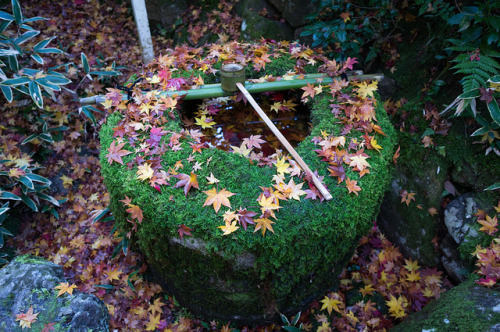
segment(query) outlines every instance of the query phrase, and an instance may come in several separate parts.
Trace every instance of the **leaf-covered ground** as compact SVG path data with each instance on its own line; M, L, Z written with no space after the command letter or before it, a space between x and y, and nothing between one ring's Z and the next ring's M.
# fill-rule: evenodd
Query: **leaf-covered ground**
M119 254L112 258L114 250L120 239L116 237L111 223L92 223L94 216L107 207L110 198L100 176L98 156L99 147L98 130L78 112L79 106L70 94L61 94L58 101L47 103L43 114L49 114L48 121L51 126L63 125L69 127L57 141L50 145L40 162L42 167L41 174L51 178L56 186L55 198L68 200L58 209L59 219L49 214L23 214L21 233L9 242L17 247L17 254L29 253L43 257L64 266L66 277L78 290L96 295L105 302L111 316L110 326L112 330L161 331L214 330L228 331L232 329L263 331L281 330L282 324L252 328L234 326L231 322L201 321L179 306L172 296L162 291L161 287L147 279L147 267L138 254L129 251L128 255ZM419 310L451 285L439 270L420 267L416 261L405 259L400 253L380 232L375 224L370 234L362 238L349 266L340 276L340 287L311 303L308 309L301 314L298 323L303 323L303 329L312 331L384 330L403 319L408 313ZM113 2L70 0L56 2L46 1L22 1L25 16L44 16L52 19L41 23L40 29L50 36L58 36L59 46L68 53L67 59L54 58L47 66L65 62L74 62L74 66L68 66L68 74L75 83L72 88L85 95L104 94L103 85L96 80L78 85L82 78L78 68L80 53L85 52L89 58L90 65L95 67L98 56L108 65L114 62L128 67L120 79L110 84L123 83L128 76L140 71L140 52L131 11L126 5ZM35 109L25 112L15 105L5 105L0 116L2 133L0 140L4 155L19 163L31 162L28 151L19 147L25 137L22 133L29 125L27 119L41 111ZM224 16L213 23L212 30L219 29L221 41L237 37L238 18ZM170 46L167 40L156 37L155 46L158 54ZM196 24L190 39L197 39L204 27ZM401 201L409 205L415 196L407 192ZM39 145L33 143L31 152L42 149ZM200 15L192 10L185 18ZM132 212L139 218L139 212L130 207ZM303 90L312 97L315 91ZM350 190L357 190L354 183ZM186 235L190 229L182 229Z

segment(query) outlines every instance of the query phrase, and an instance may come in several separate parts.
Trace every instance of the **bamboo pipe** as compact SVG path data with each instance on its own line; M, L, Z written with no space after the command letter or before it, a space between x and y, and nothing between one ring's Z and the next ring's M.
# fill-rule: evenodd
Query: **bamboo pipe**
M236 83L236 85L253 107L255 110L270 129L296 161L299 165L312 179L314 184L321 193L323 197L327 200L331 200L332 196L326 188L321 182L314 174L308 166L277 128L260 107L256 102L251 95L244 86L240 83Z
M249 93L257 93L271 91L276 91L301 88L309 83L311 84L316 83L319 78L323 79L322 84L329 84L333 82L333 78L320 74L309 74L303 79L297 79L260 83L245 82L245 86ZM233 94L224 91L219 84L210 84L203 87L196 89L173 91L162 91L159 96L166 97L175 95L184 96L184 100L188 100L229 96ZM80 104L85 105L99 104L105 102L105 96L99 95L80 99ZM348 75L349 79L368 80L375 80L380 81L384 78L383 74L369 74L365 75ZM127 95L122 93L122 100L127 100Z

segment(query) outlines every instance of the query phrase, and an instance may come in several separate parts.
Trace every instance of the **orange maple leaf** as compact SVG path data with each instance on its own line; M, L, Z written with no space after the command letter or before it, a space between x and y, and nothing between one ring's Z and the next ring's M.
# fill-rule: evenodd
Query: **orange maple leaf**
M162 301L161 303L161 298L157 298L153 303L154 304L150 304L147 310L151 312L152 315L155 315L157 312L161 314L163 312L161 308L161 307L165 305Z
M301 95L301 99L304 99L308 97L309 96L312 98L314 98L316 91L313 84L307 83L307 86L300 88L305 91L304 92L302 96Z
M16 321L19 321L20 327L25 328L31 328L31 324L35 322L37 319L37 315L40 313L33 313L33 306L30 306L30 307L26 313L16 314Z
M106 272L107 278L110 282L114 280L114 279L119 280L119 276L123 273L119 268L113 268L115 269L110 269L107 271Z
M349 191L349 193L353 192L354 193L357 195L358 195L358 192L361 191L361 187L357 186L357 181L355 180L350 180L348 177L346 180L346 184L347 188Z
M189 175L181 173L175 176L179 180L174 187L177 188L184 187L184 192L186 197L188 195L186 194L190 191L191 187L195 187L195 188L199 189L199 185L197 181L197 175L194 173L192 171L190 175Z
M63 294L66 293L72 295L74 289L78 288L77 287L75 284L69 285L69 283L67 282L65 283L61 283L57 286L53 288L55 289L59 289L59 292L57 296L58 297Z
M133 204L129 204L130 208L125 210L127 211L126 212L130 213L132 218L132 219L136 219L141 223L143 219L143 212L139 206Z
M257 223L255 228L254 233L259 230L261 229L262 231L262 235L265 236L266 230L269 230L274 233L274 231L271 225L271 224L275 223L274 222L267 218L261 218L253 220Z
M496 216L492 218L490 216L486 215L486 219L479 219L476 221L482 225L482 227L478 230L486 232L489 236L497 232L499 230L497 229L498 223L497 216Z
M224 188L219 192L214 188L211 189L203 192L208 195L208 196L203 206L213 205L215 212L217 213L222 205L229 207L231 207L230 202L228 198L234 195L236 195L235 194L228 191Z
M408 207L409 205L412 200L415 201L415 195L417 194L412 192L408 193L407 190L403 190L400 195L401 199L401 203L403 203L403 202L407 204Z

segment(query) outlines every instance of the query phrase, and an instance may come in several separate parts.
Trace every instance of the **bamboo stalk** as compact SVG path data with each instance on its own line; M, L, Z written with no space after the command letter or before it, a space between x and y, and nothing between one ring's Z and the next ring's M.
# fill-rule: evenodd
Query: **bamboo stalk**
M236 85L244 95L262 119L280 141L283 145L296 161L299 165L312 179L314 184L321 193L323 197L327 200L331 200L332 196L326 188L321 182L314 174L308 166L277 128L274 124L268 117L241 83L236 83Z
M258 93L270 91L276 91L294 89L300 88L307 85L307 83L313 84L320 78L322 78L322 84L329 84L333 82L332 77L327 77L322 74L310 74L304 76L307 78L258 83L253 83L246 81L245 84L246 89L251 93ZM184 96L184 100L189 100L230 96L231 94L224 91L219 84L212 84L196 89L173 91L164 91L159 94L165 98L172 95ZM80 102L82 105L97 104L101 103L105 101L105 96L99 95L97 96L82 98L81 97ZM347 76L351 79L366 80L375 80L379 81L383 79L383 74L371 74L369 75L363 75ZM127 100L127 95L122 93L122 100Z

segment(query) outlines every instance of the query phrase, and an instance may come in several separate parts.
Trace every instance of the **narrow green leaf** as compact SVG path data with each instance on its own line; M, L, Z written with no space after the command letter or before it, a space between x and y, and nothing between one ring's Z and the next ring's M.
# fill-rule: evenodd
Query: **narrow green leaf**
M93 114L90 110L88 106L83 106L82 108L81 106L81 111L91 120L93 125L96 125L96 120Z
M43 58L39 55L35 53L34 53L30 55L36 62L42 65L44 64L44 62Z
M51 202L53 205L58 206L59 206L59 202L53 197L52 196L41 193L38 193L38 197L41 199Z
M33 48L34 51L36 52L41 49L45 48L54 38L57 38L55 37L51 37L53 38L48 38L41 41L36 44Z
M31 31L27 31L15 39L14 38L14 43L18 44L19 45L35 37L40 34L40 31L34 30L29 30Z
M26 19L25 18L24 23L28 23L36 21L45 20L49 20L48 18L40 17L31 17L33 18Z
M92 222L93 223L97 222L98 221L106 215L110 210L109 208L106 208L102 210L97 214L93 217Z
M496 183L484 189L485 191L489 190L493 190L500 189L500 182Z
M1 89L5 97L9 103L12 102L13 98L13 95L11 87L5 86L0 85L0 89Z
M490 128L485 127L481 127L483 128L480 128L475 131L470 135L474 137L477 136L481 136L489 132Z
M49 186L50 186L52 182L48 179L44 177L37 174L30 173L26 173L28 174L24 175L34 182L37 182L45 184Z
M14 21L14 16L13 16L10 14L3 11L0 11L0 20L10 21Z
M50 134L46 133L42 133L37 136L40 138L40 139L49 143L53 143L54 142L52 136Z
M96 287L103 288L107 290L111 290L115 287L112 285L105 285L95 284L94 286Z
M2 234L10 236L15 236L12 233L5 228L4 227L0 227L0 233L2 233Z
M85 74L88 74L90 70L89 64L86 56L82 51L81 55L81 59L83 67Z
M45 78L36 78L35 81L38 84L49 89L55 90L56 91L60 91L61 89L59 85L54 84L50 82Z
M4 191L0 194L0 199L4 199L20 201L21 199L20 197L10 192Z
M0 56L13 56L19 54L20 54L20 52L16 50L10 49L0 49Z
M35 203L32 199L25 195L23 195L22 194L21 199L28 207L30 207L33 211L38 212L38 208Z
M24 145L38 138L38 134L33 134L29 136L20 144L23 145Z
M31 80L27 77L17 77L19 78L8 79L1 82L1 85L10 86L14 86L29 83L30 81Z
M16 72L19 71L19 65L18 61L17 56L13 55L9 55L11 56L8 56L8 61L9 67L11 70Z
M56 48L45 48L37 50L37 53L49 54L51 53L57 54L61 54L65 53L61 50Z
M0 215L1 215L7 212L10 208L8 207L1 207L0 210Z
M34 81L30 81L29 84L29 92L32 99L39 108L42 109L43 107L43 98L41 93L40 86Z
M487 104L488 108L488 109L492 118L496 123L500 125L500 109L498 104L495 98L493 98L491 102Z
M92 71L88 73L92 75L105 76L116 76L123 75L119 72L115 71Z
M21 25L23 21L21 9L19 2L16 0L11 0L12 8L16 24Z
M32 190L34 190L34 185L32 181L32 180L25 176L20 176L19 179L20 182L28 188Z
M65 85L71 83L71 80L68 79L62 75L61 76L55 75L47 75L47 76L43 78L45 79L51 83L53 84L60 85Z

